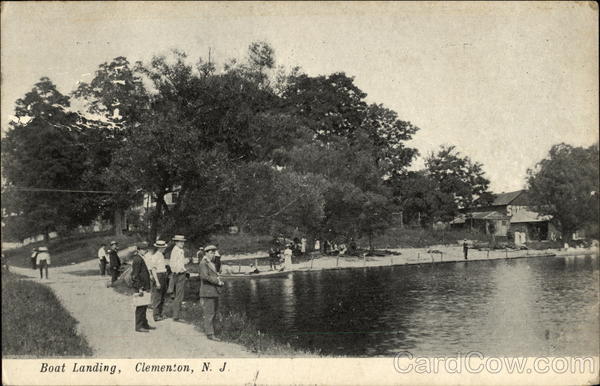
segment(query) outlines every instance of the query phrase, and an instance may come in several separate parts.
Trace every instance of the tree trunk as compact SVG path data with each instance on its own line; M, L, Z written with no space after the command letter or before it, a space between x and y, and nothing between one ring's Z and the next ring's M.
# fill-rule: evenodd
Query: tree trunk
M371 233L369 233L368 237L369 245L369 250L371 254L374 250L373 241L373 234Z
M148 239L153 241L157 239L159 225L161 218L162 210L164 199L160 198L156 200L156 204L154 212L152 216L152 221L150 229L149 237L150 238Z
M305 252L308 253L314 251L314 247L316 239L316 237L312 236L307 236L306 239L306 248Z
M403 211L400 211L400 229L404 229L403 215Z
M114 214L114 232L115 236L122 236L123 234L123 225L122 223L123 219L121 210L117 209L115 209Z
M562 232L562 239L564 243L566 243L571 247L573 243L573 233L576 231L573 229L563 229Z

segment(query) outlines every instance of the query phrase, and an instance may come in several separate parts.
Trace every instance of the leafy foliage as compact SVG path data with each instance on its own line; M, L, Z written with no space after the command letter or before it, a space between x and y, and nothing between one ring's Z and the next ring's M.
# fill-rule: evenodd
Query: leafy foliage
M586 226L598 223L599 209L599 154L598 143L588 148L575 147L562 143L553 146L549 152L548 157L540 161L534 169L528 170L528 181L531 200L538 204L538 209L541 213L553 216L563 233L563 237L570 239L573 232Z
M297 67L288 72L276 64L274 50L265 41L250 44L245 61L231 60L220 68L209 59L191 64L184 52L178 50L132 66L123 56L101 64L90 82L80 84L72 95L85 103L86 110L81 114L67 113L69 98L56 92L47 93L50 100L34 104L36 94L17 104L17 111L34 111L47 120L50 113L68 129L59 136L52 135L57 147L78 146L78 151L65 157L63 168L78 166L67 172L81 183L70 182L64 186L86 186L98 190L110 190L117 193L94 201L71 202L71 210L86 216L71 221L72 226L87 221L95 215L117 208L126 209L143 192L153 197L157 205L151 210L150 239L182 233L194 241L203 242L213 233L235 224L245 230L292 233L301 232L311 237L371 237L389 225L391 195L384 179L403 172L418 152L404 145L419 128L397 118L397 114L381 105L365 103L366 94L355 85L353 79L342 73L313 77L301 73ZM15 147L45 139L36 132L33 138L21 138L12 142ZM34 217L41 223L58 212L48 210ZM19 168L6 157L13 176L19 173ZM176 195L175 203L167 205L165 198L168 193ZM44 203L36 202L36 208L43 211Z
M470 208L476 201L480 204L485 204L485 199L489 200L491 196L488 191L489 181L484 175L482 164L473 161L467 156L463 156L456 150L455 146L442 146L438 152L430 154L425 160L426 167L428 176L437 182L439 191L452 196L456 206L454 211L460 208ZM446 215L454 215L453 211L448 210Z
M40 233L48 235L50 231L65 231L80 225L88 224L98 215L100 206L100 196L88 194L75 194L58 190L89 190L95 188L95 179L89 174L89 138L86 131L81 128L82 118L76 113L69 111L70 104L69 97L60 93L48 78L42 78L26 96L18 100L15 109L17 120L12 122L2 143L3 172L6 179L6 192L3 192L3 209L8 213L20 216L22 220L11 222L19 226L18 234L22 237Z

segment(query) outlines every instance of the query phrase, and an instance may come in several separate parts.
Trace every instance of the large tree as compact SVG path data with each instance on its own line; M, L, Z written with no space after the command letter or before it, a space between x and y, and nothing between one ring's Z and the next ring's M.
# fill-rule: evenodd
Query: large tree
M441 219L449 219L452 214L456 212L457 206L452 194L446 193L440 190L438 181L429 176L425 170L420 171L410 171L404 174L393 176L388 182L393 191L393 201L397 208L402 214L402 224L414 224L419 226L430 225L434 222Z
M355 237L362 234L371 237L390 225L390 193L384 183L385 179L404 171L418 152L405 144L418 129L408 122L400 120L395 112L381 105L365 103L366 94L354 84L354 80L343 73L336 73L326 76L310 77L304 74L291 76L283 93L284 106L296 116L302 128L298 133L302 133L301 140L293 143L279 155L281 163L298 171L316 173L325 177L330 183L325 193L324 219L321 236L330 239ZM386 208L380 212L386 214L374 219L379 208Z
M532 202L536 203L538 211L544 214L551 215L560 228L565 239L570 240L574 232L587 226L595 229L595 237L598 237L599 203L599 151L598 144L586 148L573 146L562 143L553 146L546 158L537 163L535 168L528 170L528 179L529 191Z
M459 210L471 207L477 204L484 204L490 201L492 196L488 189L490 181L485 176L482 164L471 160L469 156L464 156L456 150L455 146L443 146L436 152L432 152L425 160L427 175L435 181L440 192L447 195L451 196L454 203L451 207L446 207L444 211L437 216L440 220L450 220Z
M218 224L225 225L230 221L253 217L249 206L247 215L240 213L239 206L227 206L241 189L236 185L246 180L237 178L241 165L250 162L269 162L271 151L285 141L277 135L272 135L269 129L276 130L278 122L285 122L285 118L270 112L275 95L260 82L264 78L248 76L249 65L242 72L238 66L219 72L215 69L203 71L203 65L194 67L187 60L186 53L175 51L169 56L158 56L138 68L150 82L150 106L141 116L139 124L131 128L126 141L116 154L111 168L114 178L131 184L152 195L157 203L152 218L151 238L159 234L189 231L192 238L203 240L218 228ZM173 207L166 204L165 195L175 191L179 197Z
M16 102L15 114L16 120L11 122L5 137L2 141L2 157L3 175L6 180L5 193L3 193L3 206L8 213L20 215L21 236L32 235L41 233L47 236L52 231L66 231L81 225L87 225L98 215L100 208L99 196L89 191L96 188L95 179L88 173L90 138L84 129L85 120L77 114L69 110L70 104L69 96L62 95L48 78L41 78L31 91Z
M113 217L115 232L118 236L122 230L122 216L124 211L132 205L139 196L136 192L136 187L126 181L115 178L109 169L115 153L121 148L131 135L133 130L140 125L140 121L149 107L149 97L142 80L142 75L139 70L139 63L132 67L125 57L115 57L112 61L100 64L91 82L81 82L72 94L84 107L82 114L87 117L85 128L88 137L93 145L89 147L86 171L93 179L98 190L108 190L116 192L109 196L105 196L102 202L102 215L106 218Z

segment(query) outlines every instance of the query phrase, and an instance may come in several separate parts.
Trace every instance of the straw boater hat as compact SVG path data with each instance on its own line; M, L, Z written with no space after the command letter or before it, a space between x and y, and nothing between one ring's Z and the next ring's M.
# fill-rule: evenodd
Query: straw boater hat
M161 248L165 248L167 247L167 243L165 241L161 240L157 240L154 244L154 247Z
M185 237L182 235L175 235L172 240L175 241L186 241Z
M47 252L48 250L48 248L46 247L39 247L38 250L40 252Z

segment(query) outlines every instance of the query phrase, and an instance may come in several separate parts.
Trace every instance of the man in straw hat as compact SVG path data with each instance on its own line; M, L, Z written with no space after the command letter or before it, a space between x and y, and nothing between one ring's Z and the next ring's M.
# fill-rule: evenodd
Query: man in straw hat
M173 304L173 321L182 321L180 315L181 305L183 301L185 292L185 287L187 280L187 271L185 266L188 262L188 258L185 258L183 247L186 240L183 235L175 235L172 240L174 241L175 245L171 251L170 260L170 267L173 275L171 280L174 280L174 288L175 296Z
M200 292L201 304L203 309L204 329L209 339L218 341L219 339L214 336L214 321L219 303L219 295L224 284L220 278L214 263L217 249L213 244L204 248L205 254L199 265L199 269L201 281Z
M148 257L148 267L151 273L153 281L152 290L152 305L154 321L159 321L164 319L163 312L163 308L165 300L167 288L167 274L166 263L164 255L164 252L167 246L166 242L162 240L157 240L154 244L154 253Z

